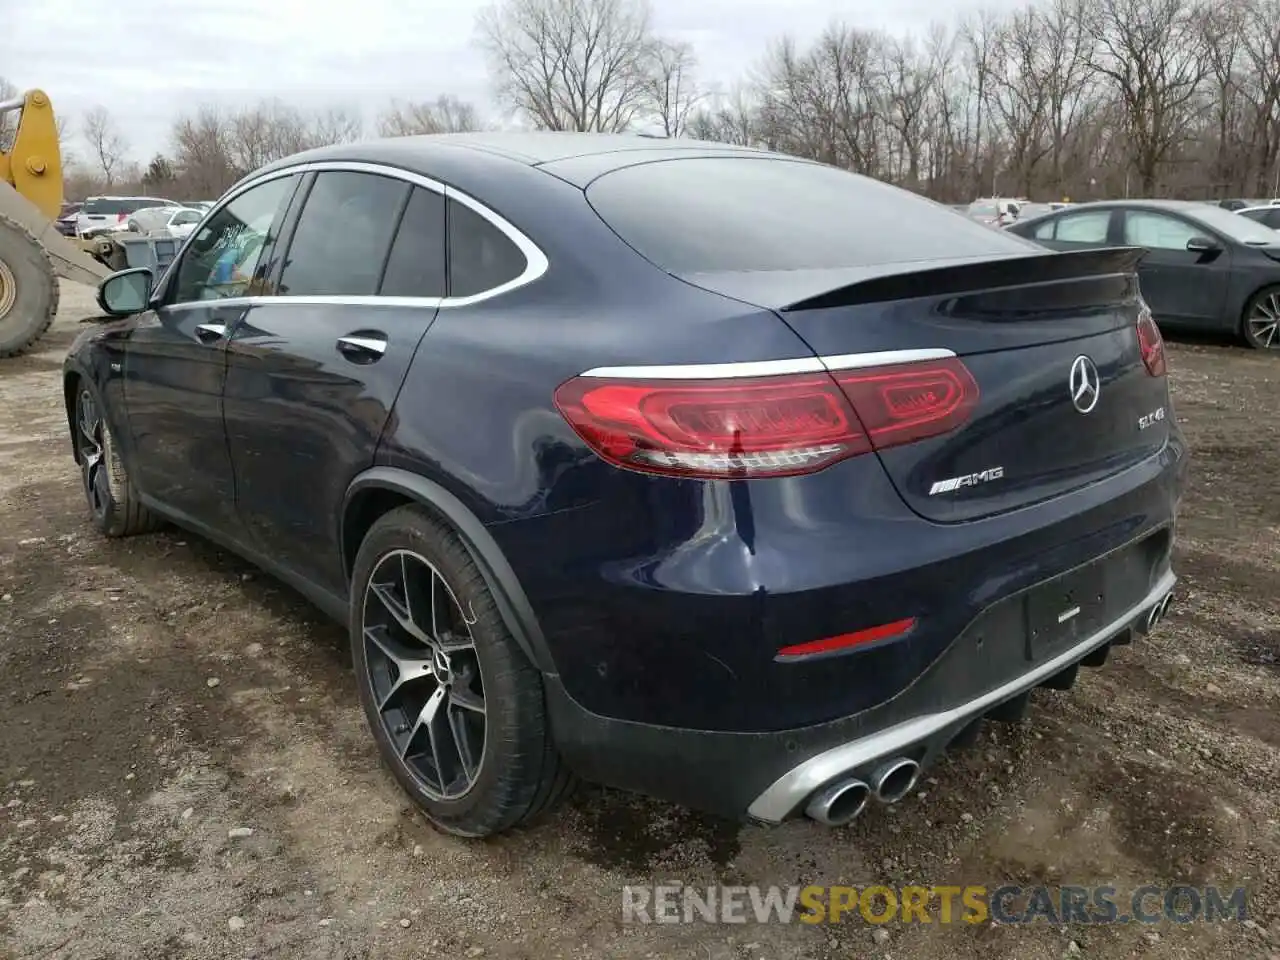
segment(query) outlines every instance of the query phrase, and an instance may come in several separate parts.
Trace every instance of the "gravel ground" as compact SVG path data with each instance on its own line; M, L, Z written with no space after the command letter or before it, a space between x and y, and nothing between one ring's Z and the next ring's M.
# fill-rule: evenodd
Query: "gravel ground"
M896 958L1280 957L1280 712L1280 498L1273 492L1280 469L1280 360L1221 344L1172 344L1175 403L1197 457L1178 542L1179 593L1162 633L1119 651L1068 693L1038 692L1027 720L989 728L975 747L943 762L908 800L833 832L802 821L772 829L727 824L654 802L589 787L548 824L489 842L465 843L438 835L412 812L376 759L348 673L341 632L290 591L198 538L173 531L116 543L90 528L69 451L59 388L60 358L93 304L89 289L66 284L63 314L36 355L0 363L0 880L0 958L168 958L603 958ZM1213 884L1251 889L1250 922L1107 926L895 925L877 934L859 918L837 925L624 925L620 886L670 880L692 883L943 883Z

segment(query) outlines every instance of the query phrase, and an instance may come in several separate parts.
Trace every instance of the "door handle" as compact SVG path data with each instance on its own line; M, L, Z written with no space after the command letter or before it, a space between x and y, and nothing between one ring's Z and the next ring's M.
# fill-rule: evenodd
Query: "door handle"
M207 343L225 337L227 328L225 324L209 323L196 325L195 329L197 337L203 342Z
M381 357L387 349L387 340L385 335L370 333L368 334L356 334L340 337L337 342L337 348L346 357L355 362L371 362Z

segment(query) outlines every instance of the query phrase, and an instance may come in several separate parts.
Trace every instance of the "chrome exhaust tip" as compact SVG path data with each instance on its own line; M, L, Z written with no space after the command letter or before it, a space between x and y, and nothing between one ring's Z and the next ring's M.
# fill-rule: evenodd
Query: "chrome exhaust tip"
M1172 597L1172 593L1168 593L1152 606L1147 616L1145 629L1147 633L1151 633L1162 620L1169 606Z
M817 792L811 799L806 808L806 815L812 819L827 826L842 826L852 821L864 811L871 794L871 788L863 781L852 778L838 781Z
M920 772L919 764L910 758L898 758L887 762L877 769L872 778L872 788L877 799L881 802L888 804L896 803L908 794L914 786Z

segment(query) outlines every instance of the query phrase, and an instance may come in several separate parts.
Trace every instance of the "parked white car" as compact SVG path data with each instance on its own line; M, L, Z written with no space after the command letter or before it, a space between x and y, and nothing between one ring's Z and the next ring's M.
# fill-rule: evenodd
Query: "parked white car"
M144 234L161 233L178 237L187 237L205 216L205 211L188 207L175 206L148 208L132 214L125 222L125 228L131 231Z
M87 198L76 217L76 235L82 237L90 235L90 230L101 232L101 228L123 226L128 217L139 210L152 207L176 207L181 206L168 199L156 197L102 196Z

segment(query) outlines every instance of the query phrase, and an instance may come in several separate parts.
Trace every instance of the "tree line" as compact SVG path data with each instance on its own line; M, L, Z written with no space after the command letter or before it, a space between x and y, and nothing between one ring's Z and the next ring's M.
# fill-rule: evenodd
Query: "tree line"
M86 153L77 156L69 192L133 188L191 199L215 197L244 172L306 147L361 138L470 130L513 123L542 129L615 132L638 129L771 148L853 169L951 203L988 195L1086 199L1114 196L1280 197L1280 0L1046 0L1003 15L981 10L934 26L921 35L894 35L837 21L815 38L778 37L728 88L700 75L693 48L655 32L647 0L498 0L477 17L475 42L486 57L500 115L487 118L477 106L450 95L394 103L370 122L342 108L308 112L274 100L232 111L204 105L174 119L168 149L141 166L129 161L127 140L103 107L90 111L78 125Z

